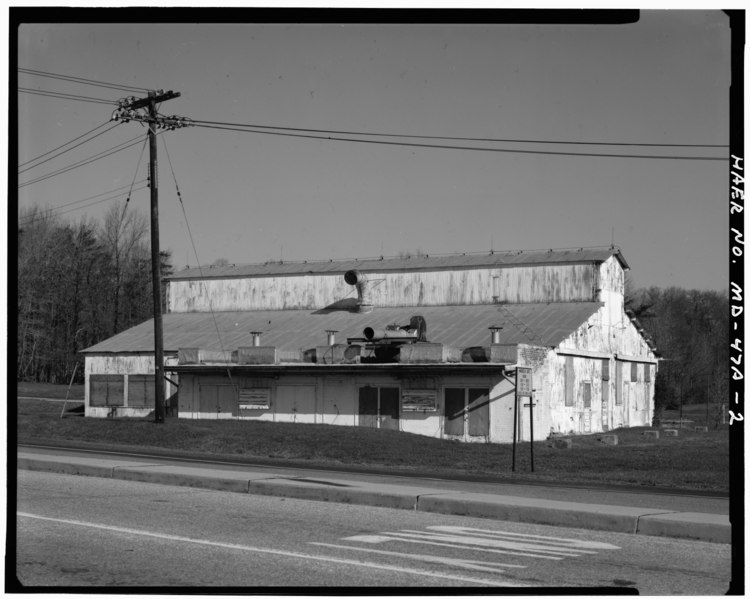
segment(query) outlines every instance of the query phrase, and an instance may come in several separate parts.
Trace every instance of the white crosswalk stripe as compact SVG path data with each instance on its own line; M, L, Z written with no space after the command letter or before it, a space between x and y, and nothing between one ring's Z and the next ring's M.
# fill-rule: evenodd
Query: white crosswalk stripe
M559 560L595 554L603 550L618 550L618 546L608 543L560 537L517 533L507 531L483 529L458 526L429 526L422 530L403 529L396 531L345 537L342 541L372 545L387 543L407 543L438 547L545 560ZM501 573L504 568L523 568L528 567L523 565L481 561L463 558L454 558L408 553L401 553L379 549L346 545L320 544L334 548L368 552L374 554L398 556L416 560L435 562L467 569Z

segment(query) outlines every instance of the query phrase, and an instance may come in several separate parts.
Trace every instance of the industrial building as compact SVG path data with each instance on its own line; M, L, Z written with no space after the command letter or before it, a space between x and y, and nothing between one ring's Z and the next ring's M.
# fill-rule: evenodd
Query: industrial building
M253 265L188 268L172 275L167 284L167 312L163 317L167 410L181 418L238 419L388 428L445 439L498 443L511 442L515 416L520 440L529 440L531 409L535 439L554 433L596 433L616 428L651 425L658 353L640 326L624 309L624 278L628 265L619 249L611 247L316 262L274 262ZM147 416L153 409L154 374L153 324L150 320L85 350L86 416ZM514 410L515 370L520 366L533 368L533 404L526 399Z

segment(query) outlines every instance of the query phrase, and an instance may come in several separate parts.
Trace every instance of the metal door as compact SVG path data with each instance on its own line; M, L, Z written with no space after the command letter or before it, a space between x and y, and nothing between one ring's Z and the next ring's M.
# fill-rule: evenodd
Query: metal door
M444 434L454 436L464 436L464 430L465 392L464 388L445 388L445 413Z
M238 388L234 385L222 384L224 385L199 385L199 391L200 413L216 414L217 418L222 414L230 414L234 416L238 416L239 410L238 406L239 402Z
M399 389L391 387L380 388L379 409L380 427L386 429L399 430Z
M470 436L489 436L489 393L487 389L469 388L468 393L467 409L468 415L468 431Z
M359 388L359 418L358 422L359 426L377 428L378 406L378 388L368 386Z
M315 421L315 386L309 385L278 385L275 390L274 413L275 422L312 423Z

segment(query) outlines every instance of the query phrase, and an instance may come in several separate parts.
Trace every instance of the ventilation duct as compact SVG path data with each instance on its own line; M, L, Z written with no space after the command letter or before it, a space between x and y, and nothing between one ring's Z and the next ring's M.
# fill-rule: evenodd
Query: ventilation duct
M356 270L349 270L344 275L344 279L346 283L355 287L358 295L357 304L357 311L364 313L371 312L374 307L370 298L369 284L366 275Z

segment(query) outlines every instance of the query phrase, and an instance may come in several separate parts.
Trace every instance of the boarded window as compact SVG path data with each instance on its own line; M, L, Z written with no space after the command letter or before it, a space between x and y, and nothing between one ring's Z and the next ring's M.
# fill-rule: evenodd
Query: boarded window
M96 407L103 406L124 406L124 375L115 375L93 374L89 376L89 400L90 406Z
M128 407L138 407L153 408L155 405L155 375L129 375L128 380Z
M638 378L638 365L636 362L632 362L631 365L631 382L637 382Z
M566 356L565 369L565 406L575 406L575 374L572 356Z
M645 365L644 366L644 382L649 383L651 382L651 365L647 364Z
M584 408L591 408L591 382L583 382L583 396Z
M601 379L604 381L608 381L610 378L610 363L609 359L604 359L606 360L602 360L602 370Z

